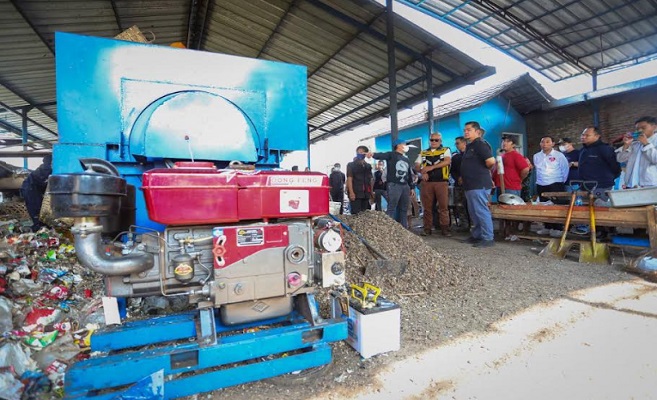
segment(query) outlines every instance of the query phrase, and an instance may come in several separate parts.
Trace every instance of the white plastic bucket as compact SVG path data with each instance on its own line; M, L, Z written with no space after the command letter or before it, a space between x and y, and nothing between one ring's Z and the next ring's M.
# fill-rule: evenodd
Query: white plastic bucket
M329 210L330 214L336 215L340 214L341 203L339 202L331 202L333 201L329 202Z

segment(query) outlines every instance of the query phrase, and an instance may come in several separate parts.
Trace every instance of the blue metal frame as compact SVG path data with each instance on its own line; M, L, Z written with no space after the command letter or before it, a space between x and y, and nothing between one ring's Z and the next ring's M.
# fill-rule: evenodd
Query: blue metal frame
M108 352L107 355L75 363L67 370L65 392L68 399L89 398L101 400L114 398L117 394L151 374L163 370L165 378L164 398L169 399L205 392L323 365L331 362L330 342L344 340L347 336L347 324L345 320L332 319L313 325L296 312L282 318L235 326L223 326L216 317L215 327L218 337L215 343L207 346L189 341L198 337L197 324L200 316L198 311L140 321L136 321L95 333L92 337L92 351ZM138 347L154 345L159 347L143 351ZM263 325L264 329L252 329Z

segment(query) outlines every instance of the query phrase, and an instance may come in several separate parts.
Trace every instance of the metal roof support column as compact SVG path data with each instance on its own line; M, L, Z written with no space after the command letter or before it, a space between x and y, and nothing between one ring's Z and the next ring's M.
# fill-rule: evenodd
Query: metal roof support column
M596 100L592 100L593 112L593 122L594 126L598 127L599 125L599 105L597 101ZM592 89L593 91L597 91L598 82L597 81L598 76L598 72L597 70L593 70L591 76L592 74Z
M310 147L311 141L311 133L310 126L308 126L307 131L307 164L308 168L311 168L311 145Z
M396 69L395 44L394 31L394 21L393 0L386 0L387 41L389 86L390 115L391 129L391 146L398 138L397 100Z
M22 137L23 151L28 151L28 146L27 146L29 134L28 131L28 118L27 114L31 109L31 107L25 107L21 109L22 125ZM28 161L26 157L23 157L23 168L28 170Z
M433 91L432 68L431 63L426 60L425 61L426 75L427 97L428 118L428 122L429 136L434 132L434 120L433 95Z

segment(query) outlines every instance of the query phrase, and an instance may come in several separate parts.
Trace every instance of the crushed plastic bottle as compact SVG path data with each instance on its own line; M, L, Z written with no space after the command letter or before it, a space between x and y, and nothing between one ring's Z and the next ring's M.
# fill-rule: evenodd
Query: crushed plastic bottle
M11 301L4 297L0 296L0 336L4 333L13 329L12 312L13 305Z

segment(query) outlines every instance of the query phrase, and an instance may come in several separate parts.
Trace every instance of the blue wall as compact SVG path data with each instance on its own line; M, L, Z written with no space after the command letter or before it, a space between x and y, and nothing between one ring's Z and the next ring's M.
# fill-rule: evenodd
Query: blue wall
M469 121L478 121L486 131L484 138L490 143L494 150L499 150L502 132L522 133L526 144L526 128L524 118L516 111L512 107L508 107L508 100L499 96L484 103L478 107L452 115L434 122L434 129L442 133L444 146L449 146L452 151L456 151L455 138L462 135L464 124ZM429 148L429 139L428 122L399 131L399 138L403 140L422 139L422 148ZM390 134L375 138L376 152L390 151L391 145Z

